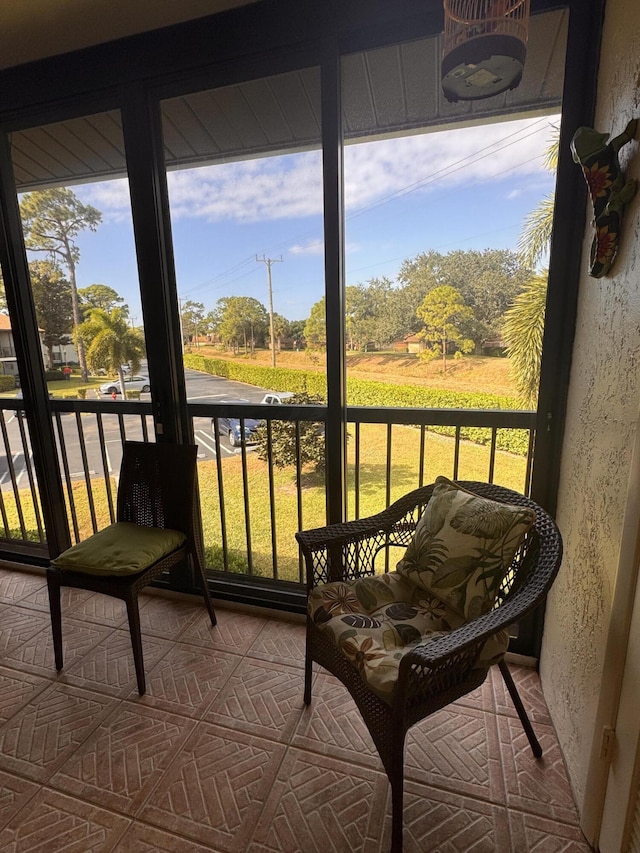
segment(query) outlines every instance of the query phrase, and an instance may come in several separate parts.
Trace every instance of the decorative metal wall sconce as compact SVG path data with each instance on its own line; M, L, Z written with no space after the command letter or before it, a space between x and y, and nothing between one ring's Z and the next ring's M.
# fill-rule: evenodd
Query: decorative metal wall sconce
M589 275L598 278L607 275L616 257L624 209L636 193L636 179L626 180L619 164L618 151L635 137L638 119L632 119L623 132L609 141L609 135L587 127L579 127L570 143L574 161L581 165L593 204L595 233L591 247Z
M530 0L443 0L445 23L442 68L442 86L444 94L449 101L485 99L514 88L520 83L526 56L529 27Z

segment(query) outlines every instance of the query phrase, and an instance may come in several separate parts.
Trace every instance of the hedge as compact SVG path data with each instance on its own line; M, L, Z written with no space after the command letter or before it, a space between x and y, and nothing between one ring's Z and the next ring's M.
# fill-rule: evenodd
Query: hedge
M390 384L378 381L349 378L347 384L348 404L352 406L387 407L520 410L517 398L480 392L460 392L405 385ZM184 364L188 368L257 386L281 391L304 392L327 399L326 376L317 372L283 368L273 368L234 362L185 353ZM528 452L529 438L527 431L512 429L500 429L497 433L496 445L498 449L525 456ZM489 428L463 427L460 432L462 438L484 445L491 443L491 432ZM455 435L455 427L443 426L429 426L430 431L445 435Z
M16 386L16 381L14 375L0 375L0 392L15 390Z

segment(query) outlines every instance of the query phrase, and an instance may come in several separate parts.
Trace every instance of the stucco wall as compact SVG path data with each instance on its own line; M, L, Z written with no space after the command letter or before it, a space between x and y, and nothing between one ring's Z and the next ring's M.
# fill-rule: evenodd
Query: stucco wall
M548 602L541 665L542 686L563 749L578 805L582 802L590 750L619 551L630 460L640 396L640 192L626 210L621 247L610 277L595 279L588 277L588 255L591 238L591 204L585 212L585 238L576 335L573 356L557 518L566 545L563 565ZM598 84L596 129L618 134L632 117L640 117L640 16L636 0L608 0ZM640 177L640 146L636 140L621 150L621 163L628 163L627 176Z

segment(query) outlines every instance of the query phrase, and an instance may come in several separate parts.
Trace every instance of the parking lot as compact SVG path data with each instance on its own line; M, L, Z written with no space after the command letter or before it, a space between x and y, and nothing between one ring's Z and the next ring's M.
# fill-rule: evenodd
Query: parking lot
M86 453L90 476L103 475L101 443L97 420L93 413L82 417L82 441L79 433L75 415L70 413L61 415L69 475L73 480L85 476L82 452L83 444ZM201 404L240 400L250 403L259 403L267 390L187 369L185 375L188 401ZM120 466L122 447L120 423L116 413L118 406L114 404L114 414L109 413L111 401L105 396L105 412L102 417L105 456L107 469L110 473L117 472ZM5 415L7 436L17 487L22 488L28 486L28 471L17 417L8 411ZM198 458L202 460L215 458L216 453L210 418L196 417L194 421L194 437L199 449ZM137 415L125 415L122 420L126 438L136 440L143 440L142 417ZM5 491L13 488L9 461L6 452L0 455L0 489ZM226 436L220 439L220 451L223 456L230 456L241 452L239 448L231 447ZM152 416L146 416L148 435L153 435ZM141 394L141 400L151 400L151 394Z

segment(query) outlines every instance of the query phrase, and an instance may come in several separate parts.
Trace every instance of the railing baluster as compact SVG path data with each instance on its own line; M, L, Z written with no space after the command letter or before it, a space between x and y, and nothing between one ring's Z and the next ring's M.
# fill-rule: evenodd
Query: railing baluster
M124 445L126 441L126 432L125 427L124 418L123 414L119 412L117 415L120 434L121 443L124 450Z
M26 527L18 488L16 478L13 456L10 445L6 424L3 418L0 424L2 432L4 444L6 451L6 458L12 486L18 519L23 540L27 540Z
M489 467L488 482L492 484L494 480L495 462L496 451L497 433L497 428L493 427L491 434L491 439L490 454Z
M391 471L392 449L392 424L387 424L386 437L387 447L386 462L385 485L385 506L389 507L391 500ZM389 572L389 549L388 546L385 550L385 572ZM386 537L388 543L388 534Z
M147 420L147 414L143 414L139 417L141 418L141 422L143 441L148 444L149 441L149 436Z
M420 439L419 462L419 469L418 486L421 487L424 485L425 455L425 442L426 428L424 424L420 426Z
M360 423L356 423L355 428L355 460L354 483L355 498L354 501L354 519L360 519L360 448Z
M55 411L54 415L57 431L58 442L63 465L63 469L67 488L67 494L72 520L72 524L76 543L80 541L79 529L71 478L69 468L65 441L60 412Z
M461 428L460 426L456 426L455 431L454 463L453 470L453 480L457 480L459 471L460 442Z
M42 521L38 496L31 458L30 445L30 441L26 433L24 422L24 418L18 417L19 429L24 453L25 467L27 474L36 524L38 531L39 540L41 544L45 543L44 527Z
M216 459L216 464L221 530L223 561L223 567L225 572L229 572L228 549L228 542L226 524L226 515L224 493L224 484L222 472L220 437L218 419L214 418L212 421Z
M109 468L109 462L107 456L103 422L101 413L97 413L96 416L100 447L105 485L106 492L109 510L110 523L115 523L115 518L114 504L111 486L111 480Z
M245 434L245 417L239 417L241 444L241 461L243 485L243 499L245 519L245 530L247 550L247 567L249 576L253 576L253 561L249 494L247 464L247 456Z
M526 466L526 472L524 490L524 494L530 496L531 484L535 438L535 433L532 429L529 434L529 438L527 455Z
M5 531L5 537L8 539L12 538L10 526L6 510L1 485L0 488L0 513ZM1 418L3 425L4 423L4 411L1 411ZM6 445L5 446L5 455L8 455ZM3 428L3 435L5 431Z
M82 412L76 412L76 422L85 482L93 533L97 532L98 528L90 474L82 423Z
M274 580L278 580L277 536L277 532L275 506L275 488L273 467L272 454L272 425L271 420L266 421L267 439L268 475L269 493L270 515L271 538L273 573Z

